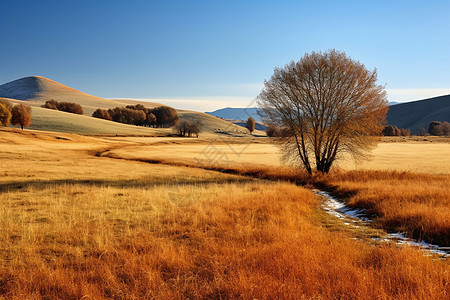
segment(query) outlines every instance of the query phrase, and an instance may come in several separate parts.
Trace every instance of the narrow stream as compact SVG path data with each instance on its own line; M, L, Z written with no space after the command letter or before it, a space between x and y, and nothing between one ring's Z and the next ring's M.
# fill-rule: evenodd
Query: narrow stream
M363 230L367 230L371 229L371 224L372 220L368 218L364 209L354 209L346 206L344 202L338 200L325 191L317 190L313 190L314 193L325 198L322 208L329 214L338 218L342 221L344 225ZM446 258L450 257L450 247L442 247L413 239L408 238L402 233L385 233L385 235L378 237L371 237L374 241L381 242L392 242L403 245L407 245L420 248L421 250L434 253Z

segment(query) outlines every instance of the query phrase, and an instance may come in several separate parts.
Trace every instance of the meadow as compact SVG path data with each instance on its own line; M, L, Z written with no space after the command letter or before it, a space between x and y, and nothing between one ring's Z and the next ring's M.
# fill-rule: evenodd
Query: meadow
M11 299L139 299L146 298L169 299L231 298L254 299L448 299L449 291L449 260L427 255L415 248L393 244L369 242L358 238L358 233L349 231L320 208L321 200L308 187L320 185L347 199L349 205L363 206L380 216L374 225L380 228L403 228L416 235L408 226L415 222L420 225L422 235L439 239L443 231L448 237L449 173L437 171L426 174L404 173L381 170L339 171L326 178L319 176L308 178L294 169L281 166L273 146L250 138L234 143L230 140L129 137L88 137L71 134L1 129L0 138L0 297ZM431 147L440 146L441 142L425 144ZM401 214L410 209L410 218ZM430 160L440 161L435 155ZM428 217L418 217L422 212Z

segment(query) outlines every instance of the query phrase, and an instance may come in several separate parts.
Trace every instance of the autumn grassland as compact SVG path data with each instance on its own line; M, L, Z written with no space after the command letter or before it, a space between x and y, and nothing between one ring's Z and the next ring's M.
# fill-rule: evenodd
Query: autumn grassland
M321 200L308 188L314 186L324 188L348 200L349 204L364 207L375 215L374 227L400 230L448 244L450 177L445 151L437 150L437 156L423 158L436 166L425 174L406 173L378 170L338 171L325 178L318 176L309 178L290 168L281 166L273 146L250 138L233 142L229 139L196 139L129 137L89 137L71 134L1 129L0 134L0 297L15 299L45 298L50 299L100 299L104 298L127 299L157 298L162 299L234 298L251 299L447 299L449 295L449 261L436 255L427 255L415 248L387 243L369 242L341 226L327 226L332 218L320 209ZM434 149L446 142L427 143L408 141L412 150L415 143ZM404 144L385 141L380 147ZM408 170L409 162L403 161L399 169ZM387 157L376 153L373 161ZM392 166L397 162L393 155Z

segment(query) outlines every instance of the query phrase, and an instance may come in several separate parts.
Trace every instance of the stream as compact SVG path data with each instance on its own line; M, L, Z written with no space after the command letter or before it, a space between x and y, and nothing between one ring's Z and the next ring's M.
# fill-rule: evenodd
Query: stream
M351 208L345 205L345 203L335 198L325 191L319 190L313 190L314 194L321 196L325 199L322 208L329 214L341 220L344 225L357 229L366 230L372 229L371 224L372 220L367 215L365 209ZM404 233L386 233L379 237L372 237L370 238L377 242L392 242L401 245L407 245L419 248L422 251L434 253L446 258L450 257L450 247L442 247L413 239L407 238Z

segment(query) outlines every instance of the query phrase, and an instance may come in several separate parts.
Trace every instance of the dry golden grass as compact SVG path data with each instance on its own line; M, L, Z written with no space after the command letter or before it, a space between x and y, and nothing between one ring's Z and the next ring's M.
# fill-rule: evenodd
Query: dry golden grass
M167 165L94 156L103 150L133 145L137 150L142 141L124 139L88 138L74 135L18 133L1 131L0 141L0 298L19 299L100 299L104 298L127 299L235 298L342 299L447 299L449 295L449 261L429 258L416 249L391 245L375 245L352 239L356 236L342 229L331 232L320 221L327 217L319 208L319 199L309 190L290 183L266 181L249 177L289 180L305 180L294 169L241 165L234 168L218 168L223 173L180 165L179 161L166 161Z
M114 150L111 152L125 158L141 158L165 161L175 161L194 164L212 164L225 166L230 165L241 165L256 164L268 166L279 166L283 164L280 160L279 149L276 145L268 144L270 140L234 139L217 139L213 142L206 140L197 141L193 139L188 143L178 143L154 144L153 138L139 138L139 148L132 145ZM379 143L372 153L370 160L355 163L351 158L345 158L337 162L336 166L346 170L371 170L404 171L419 173L442 174L450 174L450 139L429 137L419 139L415 137L408 138L396 137L390 137Z
M348 205L365 208L369 213L377 215L374 223L390 231L404 232L413 237L448 247L450 246L450 175L439 175L404 173L380 171L352 171L348 172L337 172L323 179L326 186L333 188L334 192L345 197L349 197Z
M431 165L440 163L440 167L435 170L446 171L440 175L429 174L399 173L392 171L359 171L335 172L325 177L310 177L289 167L271 166L266 145L252 144L213 145L218 150L233 155L232 149L244 149L240 155L234 154L234 160L223 160L219 161L200 159L203 154L199 149L205 149L211 145L178 145L178 154L173 153L176 145L143 145L130 151L128 146L105 153L106 156L133 160L182 166L200 167L211 170L260 178L293 181L297 183L314 185L332 190L340 196L349 200L348 205L368 209L368 213L376 215L376 220L375 224L389 231L404 232L411 237L421 239L444 246L450 246L450 176L444 173L449 171L450 162L445 154L449 147L446 143L431 145L418 143L414 144L408 143L407 148L419 147L415 152L410 150L409 155L405 153L405 161L412 163L414 157L419 153L420 147L434 147L432 150L446 149L442 155L433 155ZM398 156L391 154L388 164L392 165ZM397 142L384 144L389 147L401 144ZM381 155L377 160L382 161ZM251 163L259 161L259 164Z
M317 200L310 191L288 184L266 183L199 184L194 182L185 186L167 184L158 186L124 187L93 186L76 184L50 185L9 191L0 195L1 225L4 229L0 235L2 259L0 291L7 298L97 298L245 298L264 298L369 299L373 298L432 299L445 299L448 294L448 263L444 261L433 261L414 249L385 246L375 247L350 239L349 234L327 231L314 220L314 210Z

